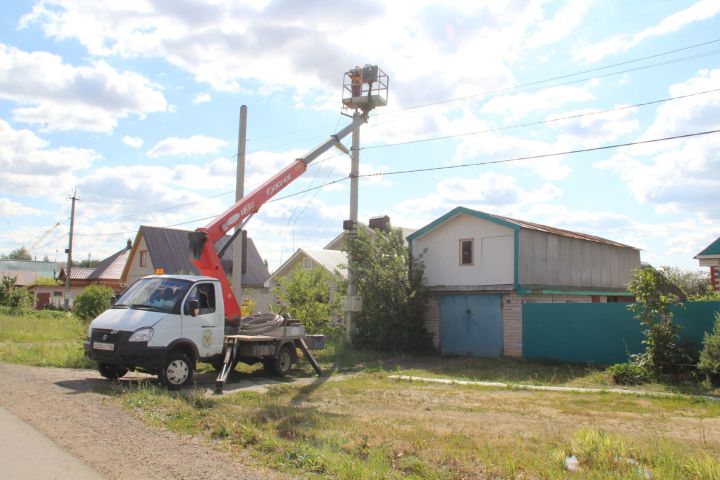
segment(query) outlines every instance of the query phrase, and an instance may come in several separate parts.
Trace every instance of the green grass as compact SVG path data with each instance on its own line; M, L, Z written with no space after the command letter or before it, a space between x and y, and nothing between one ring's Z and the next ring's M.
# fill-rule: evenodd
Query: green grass
M76 317L59 312L50 312L42 311L17 316L13 315L0 314L0 361L38 366L64 367L71 368L88 368L95 365L91 362L87 361L84 357L82 342L87 333L87 326Z
M602 394L574 394L411 383L391 380L385 372L367 372L339 381L322 381L310 386L281 385L265 393L241 393L219 397L205 397L202 391L170 393L152 386L117 386L115 393L123 404L154 425L183 434L197 436L232 450L247 450L258 462L304 478L377 479L532 478L635 478L639 468L647 468L653 478L682 479L720 479L720 437L717 432L719 403L680 397L659 399ZM572 474L565 469L565 457L576 455L581 471Z

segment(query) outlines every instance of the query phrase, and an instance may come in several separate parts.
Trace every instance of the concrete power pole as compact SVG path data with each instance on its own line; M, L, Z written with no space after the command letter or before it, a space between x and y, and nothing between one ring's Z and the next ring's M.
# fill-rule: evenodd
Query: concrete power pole
M352 133L351 162L350 181L351 179L350 198L350 214L351 228L348 232L348 245L352 247L348 249L348 282L346 312L346 340L351 343L351 337L356 328L357 322L357 315L356 306L354 301L357 295L357 268L354 256L355 254L354 241L357 235L358 221L359 185L359 160L360 138L360 124L358 121ZM364 114L356 110L353 116L354 121Z
M236 191L235 200L239 201L244 195L245 158L246 154L246 137L247 115L247 105L241 105L240 112L237 159L236 182ZM244 268L242 255L243 247L243 235L239 234L233 246L233 251L232 288L235 295L239 302L242 302L241 292L242 274ZM236 230L240 228L236 226Z
M67 257L65 285L64 292L64 311L69 311L70 307L69 303L70 297L70 281L72 265L72 248L74 224L75 208L75 204L77 200L76 195L75 189L71 198L71 212L68 247L66 250Z

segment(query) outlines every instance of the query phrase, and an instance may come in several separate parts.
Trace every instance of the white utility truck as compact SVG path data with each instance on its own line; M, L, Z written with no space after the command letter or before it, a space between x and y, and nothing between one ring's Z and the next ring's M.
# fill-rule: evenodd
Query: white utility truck
M153 275L145 277L132 284L111 307L92 321L84 347L86 356L97 362L99 371L105 378L118 379L130 370L138 370L158 375L163 384L172 389L179 389L191 383L197 362L210 362L220 373L216 382L216 390L220 393L229 373L239 361L251 364L262 361L266 370L271 374L284 375L296 360L298 347L319 375L320 369L309 350L324 346L324 337L320 335L307 335L303 326L296 321L273 314L261 314L244 318L220 260L225 251L260 207L306 171L308 164L334 146L348 152L340 141L367 121L369 110L386 104L388 77L377 66L367 65L347 72L343 98L344 107L355 110L352 122L303 157L298 159L235 204L205 227L189 233L190 259L201 275ZM233 227L236 231L218 250L217 245Z

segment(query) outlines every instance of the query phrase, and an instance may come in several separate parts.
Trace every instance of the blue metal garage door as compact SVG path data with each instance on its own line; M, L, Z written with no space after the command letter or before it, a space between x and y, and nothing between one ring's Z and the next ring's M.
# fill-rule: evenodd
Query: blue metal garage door
M445 295L440 297L440 340L441 353L452 355L495 357L502 355L502 340L503 330L501 309L502 305L501 295Z

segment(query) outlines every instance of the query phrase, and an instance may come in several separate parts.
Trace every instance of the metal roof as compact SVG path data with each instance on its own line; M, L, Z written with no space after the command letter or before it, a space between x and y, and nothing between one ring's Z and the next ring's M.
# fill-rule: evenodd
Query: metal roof
M639 250L638 248L627 245L600 237L592 235L566 230L517 219L491 214L462 207L457 207L409 236L406 238L411 241L432 231L437 228L443 223L460 214L465 214L493 222L515 230L522 229L534 230L565 237L606 244L608 245Z
M696 259L702 256L715 256L720 255L720 237L719 237L702 251L695 256Z
M142 225L139 230L137 242L140 235L144 238L152 264L156 268L163 268L164 272L170 274L195 274L200 273L190 260L188 235L189 231L185 230L148 226ZM270 275L252 239L247 237L247 246L246 271L242 276L241 281L243 286L261 288ZM223 268L229 276L232 272L232 255L234 242L226 251L221 260ZM231 237L226 236L217 244L218 248Z
M16 285L21 286L26 286L31 284L40 277L56 278L62 268L63 262L50 262L26 260L0 260L0 277L5 276L16 278Z

